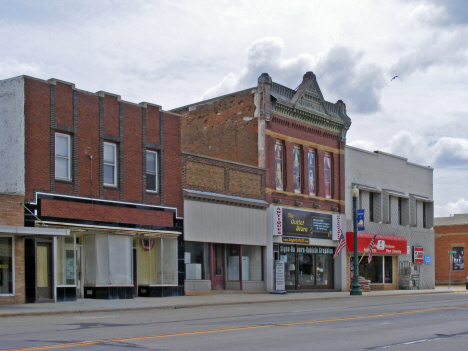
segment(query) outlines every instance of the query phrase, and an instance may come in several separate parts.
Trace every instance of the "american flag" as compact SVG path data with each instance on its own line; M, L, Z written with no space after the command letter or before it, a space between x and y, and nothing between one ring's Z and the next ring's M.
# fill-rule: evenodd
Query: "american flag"
M333 259L337 257L340 253L342 250L342 249L346 247L346 240L344 235L342 231L340 229L339 239L338 244L335 250L335 255L334 253Z
M377 235L374 235L374 236L371 241L368 247L369 251L368 257L368 261L369 265L371 263L373 250L375 239Z

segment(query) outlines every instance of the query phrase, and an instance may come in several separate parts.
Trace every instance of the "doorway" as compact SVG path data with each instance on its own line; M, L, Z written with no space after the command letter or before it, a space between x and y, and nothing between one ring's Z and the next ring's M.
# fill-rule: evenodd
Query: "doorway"
M36 247L36 302L53 302L53 285L52 252L52 243L48 242L37 242Z
M84 262L82 254L83 255L82 247L81 245L77 245L75 249L76 259L76 294L77 298L82 298L83 296L83 262Z
M212 277L213 275L212 282L212 290L225 290L225 278L224 273L225 259L224 250L225 252L224 244L212 244L212 266L213 272Z

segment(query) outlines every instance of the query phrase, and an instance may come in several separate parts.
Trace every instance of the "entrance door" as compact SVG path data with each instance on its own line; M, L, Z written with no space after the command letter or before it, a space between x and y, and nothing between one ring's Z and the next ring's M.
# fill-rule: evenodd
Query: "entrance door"
M53 301L52 286L53 285L52 272L51 256L52 250L52 244L48 242L37 242L36 247L36 302L48 302Z
M82 298L83 296L83 286L82 265L83 261L82 254L82 246L76 246L75 252L76 254L76 294L77 298Z
M138 296L138 265L137 252L137 248L134 247L133 250L133 276L134 292L134 296Z
M225 288L224 265L225 267L224 248L224 244L212 244L212 257L213 265L212 263L213 271L212 286L212 290L224 290Z
M316 272L314 261L314 255L306 253L302 254L298 253L297 262L298 262L297 279L297 289L310 289L315 283L315 270ZM323 267L322 269L322 275L323 273Z

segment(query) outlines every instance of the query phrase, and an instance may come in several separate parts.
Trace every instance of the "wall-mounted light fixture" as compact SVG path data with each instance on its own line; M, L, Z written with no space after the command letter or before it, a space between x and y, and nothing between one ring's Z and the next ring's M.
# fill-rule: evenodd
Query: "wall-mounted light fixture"
M295 206L302 206L302 202L298 201L295 201Z
M320 209L321 207L321 205L315 203L313 206L315 209Z
M338 210L339 212L339 208L336 206L332 206L332 210L337 212Z
M278 198L274 198L273 202L276 203L282 203L282 200Z

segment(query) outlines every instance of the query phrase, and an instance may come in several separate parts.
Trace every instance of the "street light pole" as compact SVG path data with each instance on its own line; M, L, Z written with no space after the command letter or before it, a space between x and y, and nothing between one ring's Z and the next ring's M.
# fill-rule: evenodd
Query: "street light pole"
M353 202L353 219L354 241L354 274L352 288L349 295L362 295L362 291L361 291L358 279L359 275L359 271L358 266L359 265L358 258L358 251L357 228L357 199L359 195L359 191L355 185L354 185L351 191Z

